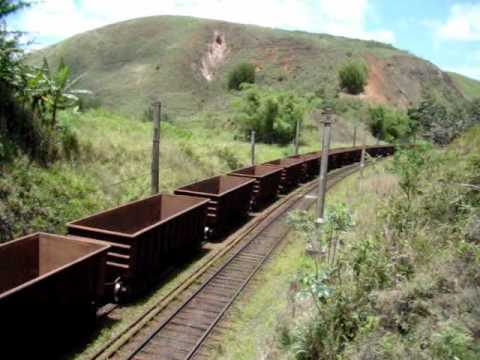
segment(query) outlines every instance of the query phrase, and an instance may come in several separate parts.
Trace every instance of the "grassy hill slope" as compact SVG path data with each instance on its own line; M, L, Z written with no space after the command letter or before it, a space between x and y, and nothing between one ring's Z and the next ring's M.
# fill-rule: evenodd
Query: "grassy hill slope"
M457 73L449 72L448 74L462 91L464 95L467 99L480 98L480 82L476 80L466 77Z
M320 34L287 31L187 17L169 16L158 16L132 20L111 25L75 36L55 45L34 53L30 57L30 62L39 63L44 56L54 64L62 57L72 68L74 75L85 75L78 87L94 90L99 101L108 108L117 112L138 116L144 112L152 100L161 98L169 115L189 115L202 110L223 112L230 103L226 85L225 75L239 62L246 61L256 63L258 84L295 90L301 93L331 90L337 87L337 66L350 57L361 57L368 63L370 70L369 84L362 98L404 107L418 101L424 89L433 89L452 102L463 95L449 75L430 63L385 44Z

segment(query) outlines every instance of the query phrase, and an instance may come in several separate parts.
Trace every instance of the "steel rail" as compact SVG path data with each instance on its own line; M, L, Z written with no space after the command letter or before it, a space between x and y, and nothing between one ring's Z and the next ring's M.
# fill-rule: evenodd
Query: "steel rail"
M247 248L251 246L258 238L262 236L261 230L239 249L218 269L172 314L165 320L153 328L153 330L128 354L127 359L134 359L143 350L149 345L154 338L197 298L218 276L243 254ZM200 337L184 359L190 360L198 350L208 336L233 303L238 297L253 277L269 258L273 252L286 236L285 234L274 240L255 267L242 282L220 311ZM277 208L272 212L277 212L274 216L270 216L266 223L261 224L264 229L269 227L280 217L293 207L308 193L315 189L315 186L318 181L314 181L303 187L300 194L295 194L290 199L290 203L282 208ZM354 165L342 168L330 174L334 176L329 185L331 186L357 169L352 169Z

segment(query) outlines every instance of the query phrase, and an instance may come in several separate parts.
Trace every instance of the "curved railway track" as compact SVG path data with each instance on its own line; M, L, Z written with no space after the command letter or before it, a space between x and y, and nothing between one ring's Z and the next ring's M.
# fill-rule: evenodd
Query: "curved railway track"
M128 328L95 355L92 359L139 359L185 360L203 356L199 350L209 335L252 278L269 258L272 253L287 235L289 230L285 222L288 211L294 209L306 209L316 200L311 196L305 196L315 193L318 180L314 180L273 205L245 231L241 232L231 248L223 257L221 264L209 264L208 269L201 268L202 274L198 274L197 279L181 290L185 296L180 302L174 295L168 302L146 312ZM359 167L355 164L329 173L328 186L330 187L356 170Z

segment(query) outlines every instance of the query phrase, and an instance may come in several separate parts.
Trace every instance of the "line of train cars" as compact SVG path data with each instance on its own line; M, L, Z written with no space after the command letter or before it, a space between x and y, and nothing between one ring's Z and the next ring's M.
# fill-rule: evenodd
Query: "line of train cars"
M166 270L197 252L205 239L216 241L233 229L252 211L257 211L275 200L278 194L285 194L319 175L321 152L313 152L236 170L227 175L214 177L179 188L172 194L160 194L96 214L67 224L68 235L64 236L39 233L20 238L0 245L0 338L3 344L14 344L15 339L29 339L29 344L36 340L38 347L46 346L59 336L73 333L91 325L99 306L106 303L128 299L150 288ZM360 162L361 148L333 149L329 155L329 170ZM369 146L366 151L372 157L388 156L394 152L394 146Z

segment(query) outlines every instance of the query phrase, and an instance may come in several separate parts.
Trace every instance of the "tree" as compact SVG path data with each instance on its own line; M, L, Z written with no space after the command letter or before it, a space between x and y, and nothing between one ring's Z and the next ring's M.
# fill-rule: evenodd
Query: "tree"
M468 107L469 118L471 123L474 124L480 124L480 98L476 98L471 101Z
M353 60L343 65L338 71L339 79L341 88L346 90L349 93L354 95L359 94L364 91L364 88L367 83L368 74L368 70L366 66L363 62L357 60Z
M29 155L31 159L36 160L43 165L47 165L57 158L63 148L63 153L69 156L75 149L76 140L75 134L64 126L58 126L57 119L57 111L77 104L76 94L84 94L89 92L82 90L73 90L72 87L78 82L79 78L69 81L70 72L68 67L61 61L57 72L52 72L46 60L42 67L38 68L27 65L23 61L23 53L18 44L18 33L13 33L6 31L6 20L7 16L29 5L26 1L0 0L0 147L0 160L7 160L13 158L20 150Z
M6 17L23 8L29 6L29 3L24 1L0 0L0 82L9 84L14 77L19 63L18 58L22 51L18 46L17 37L18 33L13 33L6 30Z
M234 68L228 75L228 86L229 90L241 90L241 85L245 83L250 84L255 84L255 75L256 69L254 64L248 63L241 63Z
M4 20L7 16L29 5L30 4L26 1L4 0L0 0L0 21Z
M255 130L257 140L261 142L270 143L288 144L294 139L297 121L302 122L307 105L305 99L285 91L275 91L271 89L260 89L254 85L244 86L245 90L242 97L236 100L234 107L236 111L235 116L237 122L245 134L249 134L251 130Z
M428 165L432 166L431 151L431 145L425 144L420 144L413 148L397 149L394 155L392 165L390 170L399 177L399 185L406 197L408 209L410 208L410 204L414 196L421 191L421 187L419 185L419 181L421 174L425 172L425 167Z
M18 139L18 134L23 132L25 135L24 124L29 121L23 121L15 126L15 130L12 134L9 124L9 122L20 110L15 101L16 83L21 81L23 72L21 60L22 51L17 44L18 35L8 31L6 25L6 17L29 5L24 1L0 0L0 100L0 160L4 160L13 156L16 151L16 147L13 143ZM26 145L29 141L24 138L23 144Z
M476 99L469 101L460 98L456 103L452 104L442 101L441 97L432 92L428 92L423 95L421 102L417 105L408 109L408 114L410 118L414 120L417 125L418 130L423 137L430 139L435 143L445 145L449 143L458 135L470 127L480 122L480 100Z
M373 135L377 138L391 142L405 139L412 135L416 124L411 121L407 114L390 109L384 106L369 107L369 125Z
M42 70L42 75L47 86L45 100L46 104L51 116L50 127L54 128L57 124L57 114L58 110L63 110L76 105L79 99L78 99L77 95L82 94L89 94L92 92L85 90L72 89L84 75L82 75L72 80L69 80L70 76L70 69L64 62L62 58L57 71L55 74L50 70L50 66L45 58Z

